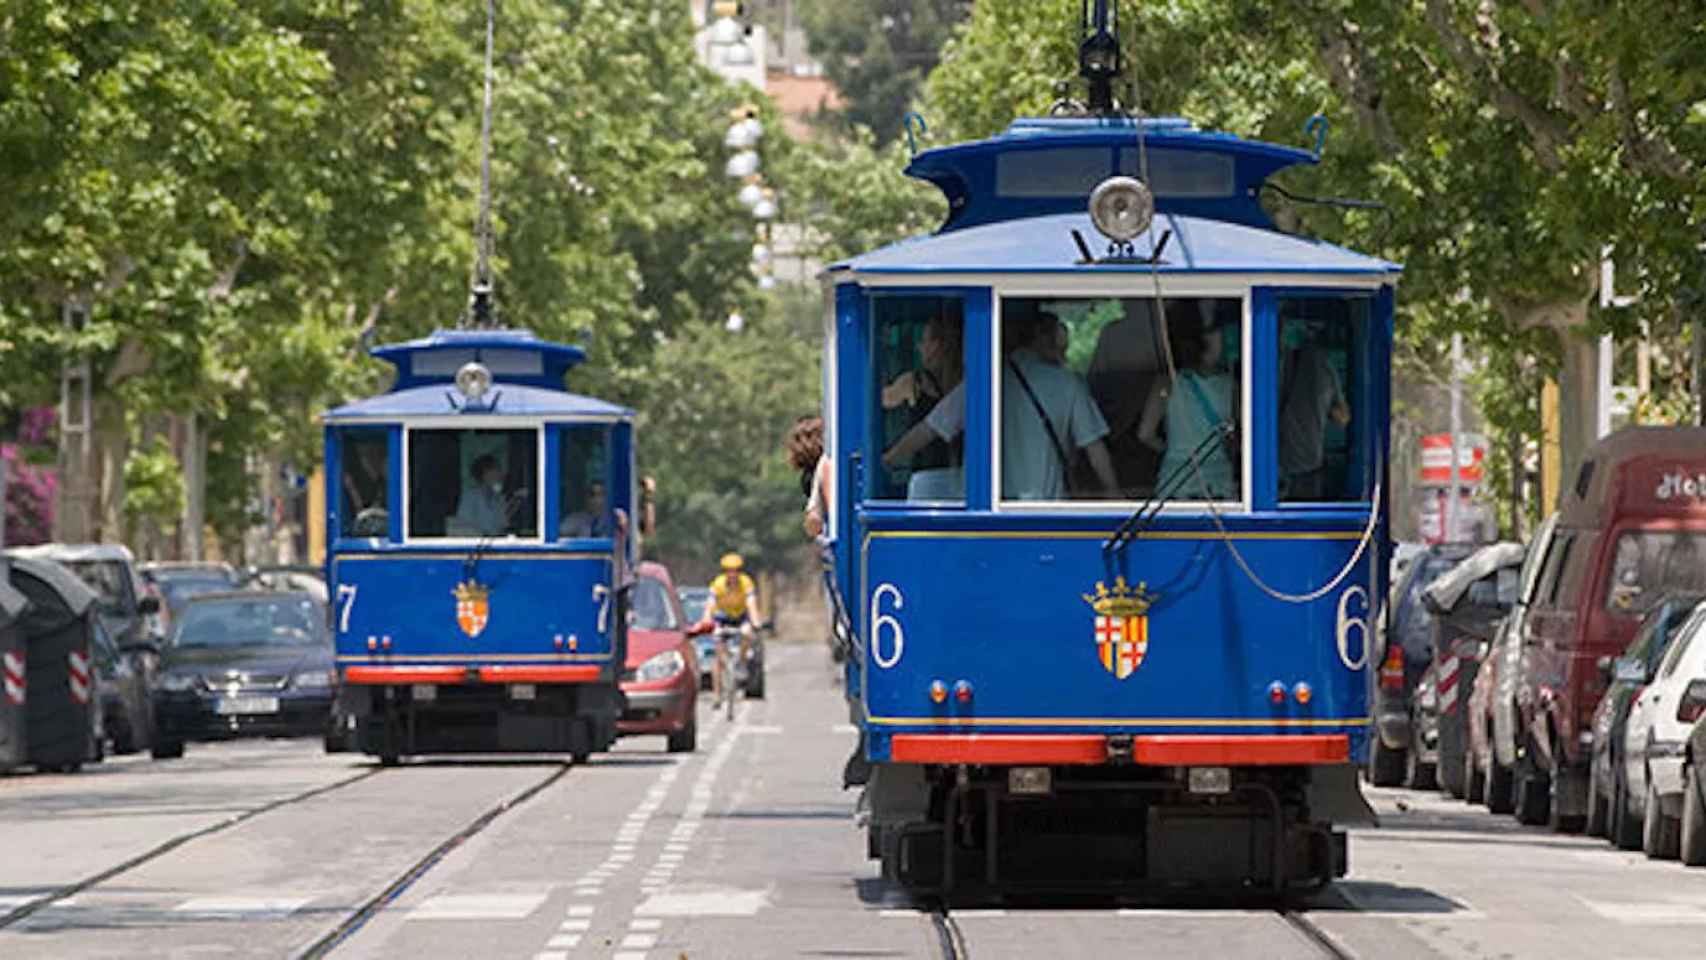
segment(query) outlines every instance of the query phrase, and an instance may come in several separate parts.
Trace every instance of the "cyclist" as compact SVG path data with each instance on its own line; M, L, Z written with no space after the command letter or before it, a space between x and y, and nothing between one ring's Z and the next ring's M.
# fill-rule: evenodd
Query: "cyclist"
M718 625L738 626L741 633L740 662L744 662L748 653L753 627L762 625L756 598L756 586L752 578L743 571L744 562L739 554L730 552L722 557L720 563L722 573L711 581L712 602L708 604L701 626L708 628ZM733 693L726 685L728 678L722 677L722 666L728 651L720 648L723 642L720 638L713 675L713 684L718 702Z

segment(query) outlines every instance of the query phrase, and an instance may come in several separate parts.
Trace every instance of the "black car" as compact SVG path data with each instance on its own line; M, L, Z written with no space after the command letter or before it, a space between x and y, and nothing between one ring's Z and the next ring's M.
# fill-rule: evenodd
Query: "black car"
M1625 770L1622 752L1627 721L1635 699L1656 671L1677 630L1706 595L1674 592L1661 598L1645 615L1632 640L1618 660L1603 656L1598 665L1601 681L1607 685L1594 714L1591 727L1592 742L1589 766L1588 813L1584 830L1591 836L1604 836L1623 849L1635 850L1641 845L1641 819L1627 811L1627 786L1621 773ZM1619 660L1627 671L1618 676Z
M104 739L114 754L133 753L150 745L153 738L153 711L151 699L151 656L158 653L158 645L148 641L139 641L127 649L121 649L101 621L96 619L92 649L94 677Z
M327 728L335 686L333 649L324 605L308 593L243 591L201 595L191 599L179 613L164 649L154 700L157 731L153 752L158 759L181 756L186 741L248 735L291 736L322 735Z
M1378 786L1399 786L1408 772L1408 754L1415 737L1412 720L1412 696L1424 673L1432 663L1432 615L1419 599L1422 589L1470 555L1476 548L1471 545L1450 544L1429 546L1411 560L1397 577L1377 622L1378 682L1374 699L1375 735L1371 737L1367 761L1369 781Z
M169 631L171 618L176 616L191 598L202 594L238 590L242 585L242 580L235 569L224 563L162 563L144 563L139 569L139 574L145 584L154 589L161 597L165 606L166 624Z

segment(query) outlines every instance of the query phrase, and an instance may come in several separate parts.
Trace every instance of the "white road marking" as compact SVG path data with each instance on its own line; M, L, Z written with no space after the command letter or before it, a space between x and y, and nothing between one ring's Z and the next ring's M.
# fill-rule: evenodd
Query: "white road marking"
M735 732L742 735L781 735L784 731L784 727L777 725L752 725L748 726L738 726Z
M616 953L612 956L612 960L646 960L646 953L638 951L621 951Z
M568 954L564 951L543 951L534 954L534 960L567 960Z
M287 916L309 903L313 897L291 897L262 896L258 897L209 897L192 899L174 906L174 912L226 917L278 917Z
M440 895L426 900L409 913L405 919L414 920L522 919L533 913L546 899L546 894Z
M856 734L860 731L857 726L847 723L841 723L830 726L831 732L837 734Z
M553 936L547 941L547 947L552 948L572 949L578 946L582 939L581 934L565 934Z
M621 944L623 948L646 950L656 946L658 935L646 933L636 933L625 936Z
M568 908L567 914L571 917L589 917L593 915L595 911L595 907L588 905L573 905Z
M564 932L585 932L590 929L591 923L590 919L571 919L560 922L559 929Z
M1635 925L1648 924L1706 924L1706 905L1687 902L1622 902L1600 901L1579 898L1590 909L1600 916L1618 923Z
M755 915L769 903L769 890L745 890L721 888L689 893L683 892L656 895L642 902L635 910L635 915L643 917L749 917Z
M655 931L661 929L662 921L657 919L636 918L631 921L629 925L630 929L636 931Z

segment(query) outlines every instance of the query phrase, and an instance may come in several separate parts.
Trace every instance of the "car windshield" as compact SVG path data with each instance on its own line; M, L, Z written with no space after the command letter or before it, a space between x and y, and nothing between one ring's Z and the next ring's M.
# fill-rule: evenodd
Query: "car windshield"
M129 615L132 611L132 596L128 581L128 571L122 562L111 560L64 561L63 563L97 594L101 610L106 614Z
M1410 580L1406 591L1399 604L1395 624L1398 631L1400 644L1407 651L1415 652L1424 648L1431 635L1432 615L1420 598L1422 590L1439 577L1453 569L1463 558L1461 554L1430 553L1416 560L1421 566Z
M177 622L172 645L182 648L200 648L266 645L308 645L322 640L325 620L324 614L316 602L304 597L283 597L258 595L253 597L201 600L188 604Z
M1623 533L1616 542L1614 559L1605 588L1605 606L1608 611L1640 616L1653 608L1665 594L1706 592L1706 533L1687 531L1635 531Z
M683 590L680 595L680 599L684 615L689 622L697 622L703 618L712 596L708 590L699 589Z
M156 585L162 594L169 609L175 614L192 598L203 594L228 591L234 588L235 584L230 578L213 574L198 574L193 576L173 576L169 578L157 578Z
M660 630L678 629L678 625L669 597L669 590L659 579L643 576L638 579L632 594L632 614L631 625L637 629Z

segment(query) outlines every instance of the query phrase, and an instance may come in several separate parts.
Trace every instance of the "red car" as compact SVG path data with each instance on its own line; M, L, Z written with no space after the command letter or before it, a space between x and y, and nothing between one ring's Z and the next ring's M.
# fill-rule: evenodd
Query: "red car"
M627 658L620 684L628 703L617 727L623 736L660 734L666 736L669 752L690 752L696 749L698 672L694 647L686 631L687 627L668 569L659 563L640 563L631 595Z

